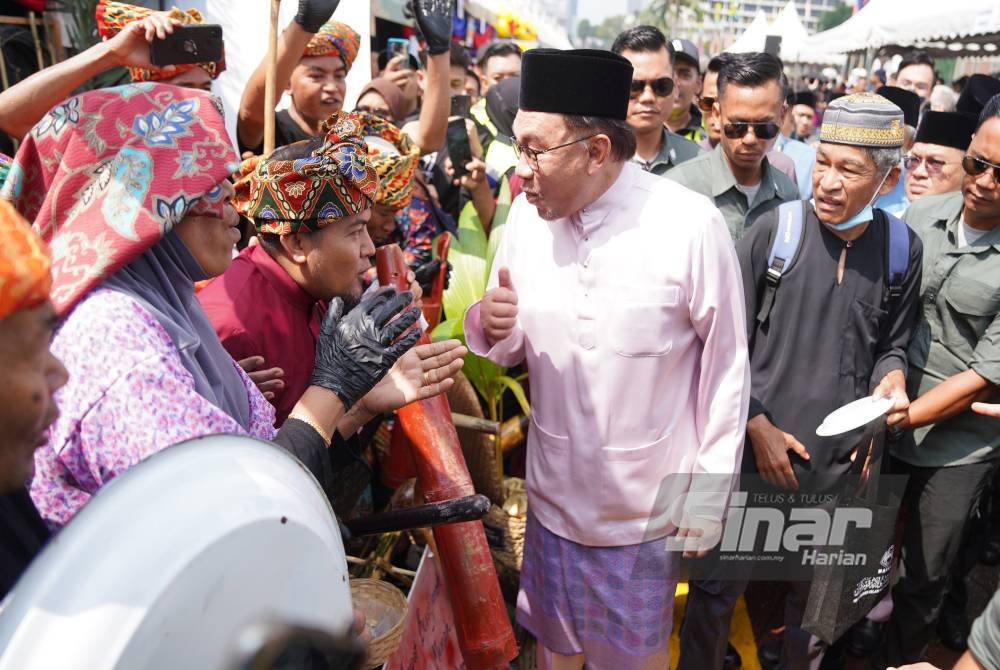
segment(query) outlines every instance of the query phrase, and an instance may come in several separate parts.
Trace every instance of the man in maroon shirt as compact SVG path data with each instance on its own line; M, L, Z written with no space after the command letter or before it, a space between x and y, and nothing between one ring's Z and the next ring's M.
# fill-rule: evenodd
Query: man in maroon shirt
M366 227L378 182L354 115L340 113L332 118L327 135L277 149L267 160L256 158L244 163L244 177L236 184L235 208L253 224L261 243L243 250L225 273L200 290L198 296L226 350L237 360L262 355L267 365L283 369L280 387L270 389L280 426L308 384L312 372L319 317L329 299L341 297L347 311L361 297L361 276L370 268L374 247ZM461 365L464 348L456 341L415 347L405 362L402 358L379 385L352 407L337 428L341 437L349 438L372 417L448 389Z

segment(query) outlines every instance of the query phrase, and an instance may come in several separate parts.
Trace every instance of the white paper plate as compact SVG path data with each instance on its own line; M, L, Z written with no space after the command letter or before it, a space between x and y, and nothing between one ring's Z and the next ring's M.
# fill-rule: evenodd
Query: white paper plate
M816 434L823 437L838 435L862 426L887 413L894 403L894 399L890 397L875 398L871 397L865 397L848 404L830 413L816 430Z

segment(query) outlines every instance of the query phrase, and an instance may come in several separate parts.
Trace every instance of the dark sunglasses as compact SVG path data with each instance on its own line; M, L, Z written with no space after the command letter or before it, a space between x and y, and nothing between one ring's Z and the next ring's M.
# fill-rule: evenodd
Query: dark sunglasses
M780 128L778 124L770 122L759 123L736 122L738 123L727 123L723 125L723 132L727 138L734 139L742 139L751 128L754 134L757 139L766 140L772 139L778 135Z
M716 98L712 97L701 97L698 101L698 106L701 111L707 113L711 112L716 101Z
M642 80L632 79L630 86L630 98L634 99L640 96L644 91L648 84L656 96L663 97L670 95L674 87L674 81L669 77L662 77L651 80Z
M970 155L965 155L962 160L962 166L964 171L971 176L979 176L992 167L994 183L1000 184L1000 166Z

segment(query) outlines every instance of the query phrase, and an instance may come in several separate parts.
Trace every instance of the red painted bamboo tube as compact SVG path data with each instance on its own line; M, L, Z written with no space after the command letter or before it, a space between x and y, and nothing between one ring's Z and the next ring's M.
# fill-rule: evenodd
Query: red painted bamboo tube
M433 532L454 615L459 642L466 665L472 670L485 670L505 664L516 656L517 649L481 521L473 521L435 527ZM398 423L410 441L420 490L428 503L472 495L474 490L452 419L447 398L443 395L409 404L397 410ZM376 263L380 285L407 291L406 267L402 252L396 244L377 248ZM430 342L426 332L419 342Z

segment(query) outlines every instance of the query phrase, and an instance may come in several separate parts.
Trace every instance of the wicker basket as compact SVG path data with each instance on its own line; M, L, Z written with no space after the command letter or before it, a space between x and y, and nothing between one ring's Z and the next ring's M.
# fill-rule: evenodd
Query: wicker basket
M497 447L494 436L482 433L466 428L456 428L464 458L476 492L485 494L495 505L503 500L502 475L499 466ZM448 402L453 412L483 419L483 410L475 388L465 375L460 372L455 375L455 383L447 393Z
M368 646L368 668L376 668L384 664L395 652L401 640L408 604L406 598L399 589L384 581L359 578L350 580L351 595L354 607L365 613L367 627L372 636L372 640Z
M516 601L523 558L524 539L527 515L527 507L524 480L517 478L506 478L504 482L505 502L504 507L493 505L483 520L484 528L504 597L510 602Z

